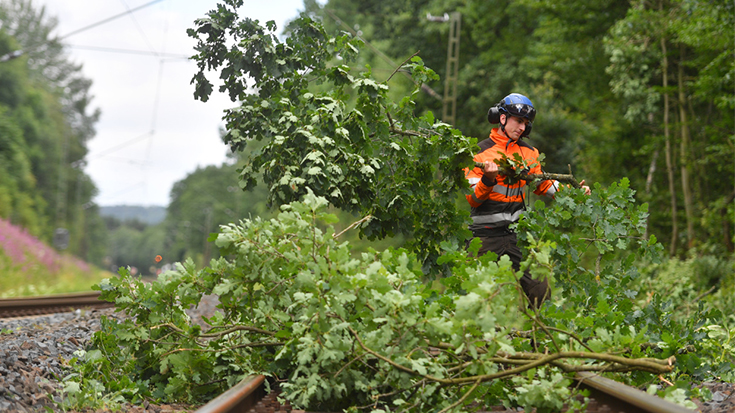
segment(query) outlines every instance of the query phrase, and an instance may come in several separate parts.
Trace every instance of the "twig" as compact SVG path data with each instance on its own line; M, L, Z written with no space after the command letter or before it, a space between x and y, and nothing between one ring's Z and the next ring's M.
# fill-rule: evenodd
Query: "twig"
M419 132L408 130L409 131L399 129L394 127L390 128L390 132L402 135L414 137L424 137L424 135Z
M482 382L478 379L469 390L458 400L457 401L446 408L440 411L439 413L444 413L453 409L463 403L469 396L479 385Z
M277 347L285 345L283 344L285 343L277 342L258 342L254 343L248 343L237 345L229 349L246 348L267 347Z
M237 331L248 331L267 335L271 336L275 336L276 333L265 330L260 329L255 327L247 326L236 325L226 330L216 333L205 333L198 336L204 338L220 337L229 333Z
M403 66L404 65L414 57L418 55L420 51L417 51L398 66L396 68L393 72L383 83L388 83L391 79Z
M360 360L363 356L364 355L359 355L350 361L342 367L335 373L333 377L335 378L340 375L342 371L348 367L353 363L356 361Z
M570 336L572 338L589 351L592 352L594 351L589 347L578 337L574 334L565 330L553 327L547 326L546 327L547 330L554 331ZM521 331L516 331L513 333L520 337L529 338L529 332Z
M426 380L422 379L409 387L395 390L391 392L378 394L371 396L374 400L378 400L385 397L391 397L404 392L414 389L414 393L417 388L422 386L426 384Z
M396 128L395 127L395 125L391 115L390 112L389 113L386 109L386 115L389 121L390 127L392 129Z
M269 290L265 293L265 295L269 295L277 288L282 285L287 281L289 281L295 278L297 276L295 275L290 277L289 277L278 282Z
M374 217L372 215L368 215L353 223L339 233L333 235L333 239L335 239L342 235L349 230L365 222L370 220Z
M701 299L715 290L717 286L714 286L710 288L710 289L696 297L693 301L693 302L697 302Z
M669 385L670 386L674 386L674 384L667 380L661 375L659 375L658 378L662 381Z

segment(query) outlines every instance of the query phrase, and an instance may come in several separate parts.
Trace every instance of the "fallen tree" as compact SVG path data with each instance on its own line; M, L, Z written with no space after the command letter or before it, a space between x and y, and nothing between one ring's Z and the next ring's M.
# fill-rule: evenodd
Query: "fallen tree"
M341 243L330 225L334 217L326 212L327 200L308 194L302 202L286 205L277 219L267 221L255 219L223 227L215 242L226 257L212 262L209 268L198 270L187 262L148 285L124 272L100 286L104 296L131 317L123 323L105 322L107 328L94 339L99 351L110 357L110 364L122 369L134 380L145 380L153 387L152 393L193 400L227 386L252 373L262 373L281 381L282 395L298 406L318 410L348 408L390 409L399 407L414 411L453 409L469 402L508 400L508 392L544 371L557 396L545 402L557 409L569 401L565 373L584 371L607 372L646 372L657 375L673 372L675 356L642 354L639 345L646 337L598 320L596 332L563 330L559 319L542 312L529 311L508 257L471 258L463 249L447 254L453 272L438 289L425 281L417 256L405 250L374 251L353 256L348 243ZM207 321L212 327L204 330L189 321L185 311L205 294L219 295L222 312ZM526 263L535 274L548 274L550 244L538 243ZM634 356L614 354L624 349ZM601 338L608 327L615 333ZM579 317L595 316L581 310Z

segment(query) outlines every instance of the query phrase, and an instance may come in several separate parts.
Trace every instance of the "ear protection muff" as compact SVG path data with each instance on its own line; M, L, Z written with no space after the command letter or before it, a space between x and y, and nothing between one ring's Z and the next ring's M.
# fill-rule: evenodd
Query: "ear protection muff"
M492 124L496 124L500 122L500 110L498 105L497 105L490 108L487 115L488 122Z

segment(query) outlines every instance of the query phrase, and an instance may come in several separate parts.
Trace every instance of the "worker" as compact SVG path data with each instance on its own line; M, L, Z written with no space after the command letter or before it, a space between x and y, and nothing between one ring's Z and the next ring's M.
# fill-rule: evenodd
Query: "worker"
M483 255L491 251L499 256L508 255L515 271L519 271L523 255L517 244L517 237L515 231L509 227L518 221L525 210L524 189L527 181L521 180L510 185L506 176L499 174L499 168L495 161L505 156L514 160L514 154L519 154L526 164L531 166L528 174L543 174L538 158L539 151L523 139L529 136L536 114L536 110L530 99L521 94L511 93L488 111L489 122L500 126L492 129L489 138L477 143L480 149L473 159L479 165L466 171L466 176L473 192L466 197L471 209L472 224L469 226L474 238L480 238L481 244L478 255ZM534 280L527 270L520 279L520 284L528 299L530 307L537 308L552 295L548 279ZM553 198L559 188L559 182L555 180L543 180L537 186L533 193ZM586 194L590 194L590 190L582 180L581 184Z

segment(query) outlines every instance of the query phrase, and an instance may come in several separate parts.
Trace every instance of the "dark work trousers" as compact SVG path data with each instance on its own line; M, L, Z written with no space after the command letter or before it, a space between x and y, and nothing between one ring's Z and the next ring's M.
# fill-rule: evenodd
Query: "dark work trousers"
M517 236L513 231L502 235L490 237L479 237L482 243L478 253L481 256L491 251L496 253L500 257L507 254L512 263L512 268L516 271L520 270L520 265L523 258L522 253L517 244ZM546 277L542 280L534 280L529 271L525 271L524 275L520 278L520 284L527 297L529 298L532 308L537 307L544 301L550 299L551 291Z

